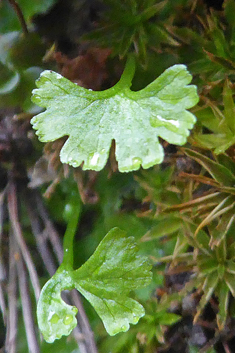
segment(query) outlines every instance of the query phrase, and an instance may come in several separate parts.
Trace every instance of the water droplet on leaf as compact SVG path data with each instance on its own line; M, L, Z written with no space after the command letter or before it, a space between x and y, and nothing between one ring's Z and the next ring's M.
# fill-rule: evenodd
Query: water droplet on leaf
M63 318L63 323L66 325L70 325L71 324L73 320L73 316L71 315L66 315L64 319Z
M58 323L59 319L59 317L56 313L54 314L53 315L49 321L53 324L54 324Z
M92 166L96 166L99 160L100 154L98 152L94 152L96 153L90 155L90 159L89 164Z
M133 315L133 322L131 323L136 324L138 322L139 318L134 314Z
M138 157L136 157L132 159L133 167L135 168L139 168L140 164L141 166L142 160L142 159Z

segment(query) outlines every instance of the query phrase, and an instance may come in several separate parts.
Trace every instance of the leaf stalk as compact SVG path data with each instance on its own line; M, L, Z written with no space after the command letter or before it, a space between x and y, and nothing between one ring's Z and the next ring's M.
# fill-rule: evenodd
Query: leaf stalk
M135 70L135 66L136 66L135 62L135 58L133 54L130 54L127 59L124 70L121 77L119 81L115 86L117 90L117 88L121 90L123 87L123 89L128 87L129 88L131 87L133 76L134 78Z
M64 251L63 260L61 266L66 270L73 270L73 246L74 236L77 228L81 207L78 199L76 197L72 202L71 207L72 205L72 210L71 210L69 219L68 223L64 237L63 247Z

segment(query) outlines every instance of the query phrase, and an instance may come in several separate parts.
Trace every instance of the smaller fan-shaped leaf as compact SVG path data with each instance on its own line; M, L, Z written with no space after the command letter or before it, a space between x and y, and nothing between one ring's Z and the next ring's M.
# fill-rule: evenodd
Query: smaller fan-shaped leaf
M76 308L68 305L62 301L60 294L62 290L69 290L76 288L93 306L102 320L108 333L114 335L122 331L127 331L129 328L129 324L136 324L145 312L143 307L136 301L128 296L130 291L149 284L152 277L150 270L150 265L146 257L137 255L138 250L133 237L126 238L125 233L117 228L113 228L104 238L94 253L81 268L74 270L68 270L68 264L61 264L55 275L46 283L42 290L38 304L37 312L39 327L42 332L44 337L48 342L52 342L63 335L68 335L76 325L76 320L75 316L77 312Z

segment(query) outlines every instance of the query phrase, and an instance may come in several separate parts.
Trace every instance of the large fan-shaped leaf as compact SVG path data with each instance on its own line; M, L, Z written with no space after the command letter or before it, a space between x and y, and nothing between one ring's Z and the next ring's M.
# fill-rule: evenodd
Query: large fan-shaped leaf
M198 100L195 86L186 86L191 80L191 76L184 65L176 65L166 70L160 77L143 89L137 92L130 91L133 69L130 63L126 68L119 82L113 87L104 91L96 92L80 87L58 74L48 70L43 72L37 82L38 89L34 89L32 100L39 106L47 108L45 112L39 114L32 119L32 124L42 142L53 141L63 136L69 136L61 152L61 161L76 167L83 163L83 169L102 170L107 160L112 140L116 142L116 156L120 172L126 172L138 169L142 165L145 169L162 162L164 156L163 149L158 140L158 135L171 143L181 145L185 143L188 135L195 122L195 116L186 110L196 104Z

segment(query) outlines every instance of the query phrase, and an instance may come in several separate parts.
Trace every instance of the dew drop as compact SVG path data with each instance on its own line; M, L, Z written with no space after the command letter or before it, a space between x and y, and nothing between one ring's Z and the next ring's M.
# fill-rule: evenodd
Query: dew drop
M177 127L180 127L180 125L179 121L172 120L168 120L168 122L169 122L173 125Z
M54 314L53 315L50 319L49 321L53 324L54 324L58 323L59 319L59 317L56 313Z
M74 314L77 314L77 310L78 311L76 307L73 307L72 310Z
M100 155L98 152L93 153L95 154L91 154L89 164L93 166L96 166L98 162Z
M139 320L137 316L135 315L137 314L133 314L133 324L136 324L138 321Z
M141 165L142 161L142 159L138 157L136 157L132 159L133 167L139 167Z
M65 315L67 316L63 319L63 323L66 325L70 325L71 324L73 320L73 316L71 315Z

